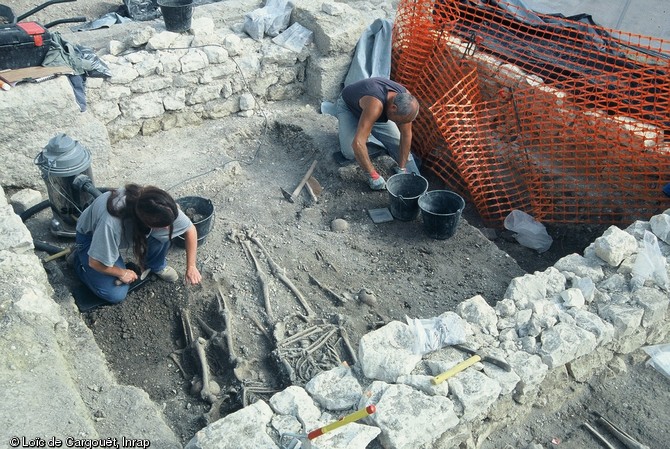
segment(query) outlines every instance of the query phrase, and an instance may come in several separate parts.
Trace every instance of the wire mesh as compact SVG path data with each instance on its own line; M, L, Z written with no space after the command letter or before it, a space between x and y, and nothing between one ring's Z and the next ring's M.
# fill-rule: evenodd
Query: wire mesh
M571 18L538 14L505 2L454 0L400 0L393 33L393 79L403 83L419 100L422 110L414 125L413 150L445 183L472 202L484 220L498 226L513 209L520 209L547 223L595 223L624 224L659 213L670 206L670 201L662 192L662 186L670 181L670 55L662 51L670 44L662 40L598 27L585 14Z

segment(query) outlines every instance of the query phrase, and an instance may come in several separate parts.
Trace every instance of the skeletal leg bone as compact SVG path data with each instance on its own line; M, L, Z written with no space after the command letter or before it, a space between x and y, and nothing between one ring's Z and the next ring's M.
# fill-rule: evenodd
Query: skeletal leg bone
M331 289L320 282L315 277L308 273L308 276L311 282L312 282L325 292L329 296L337 301L337 305L344 305L347 301L345 298L339 295Z
M288 278L285 274L285 270L276 263L271 257L258 238L256 238L250 230L246 233L250 240L256 244L266 257L272 273L275 276L289 288L296 297L305 310L308 316L315 316L313 311L302 294L292 282Z
M268 340L269 342L274 343L274 341L270 334L267 331L263 325L252 315L248 315L251 320L254 324L264 335Z
M180 350L174 352L169 355L170 359L175 363L184 378L187 378L188 376L186 372L181 364L179 360L178 353L180 354L184 351Z
M340 325L339 329L340 331L340 335L354 363L354 364L358 365L358 360L357 355L353 347L349 338L348 333L344 327Z
M232 332L232 325L231 321L230 311L226 303L225 296L220 286L219 285L217 298L219 303L219 312L223 317L226 330L225 332L226 342L228 348L229 356L230 363L235 367L240 361L236 354L233 343Z
M208 362L207 362L205 349L207 342L205 339L200 337L195 341L194 346L201 365L202 375L202 381L203 385L200 394L201 398L205 400L211 404L215 402L218 394L220 393L220 388L217 383L210 379L210 371Z
M258 278L261 285L265 309L269 319L272 324L275 321L273 313L270 302L269 293L268 281L265 275L262 271L259 263L257 259L253 253L249 243L247 240L240 240L241 243L247 255L251 258L254 265L256 269L256 273Z

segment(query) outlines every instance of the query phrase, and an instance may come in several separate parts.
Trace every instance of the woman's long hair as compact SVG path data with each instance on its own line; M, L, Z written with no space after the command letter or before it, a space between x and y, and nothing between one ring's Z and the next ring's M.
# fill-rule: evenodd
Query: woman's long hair
M107 210L110 214L123 220L131 220L133 231L133 252L143 270L147 249L147 235L152 228L160 228L169 227L169 239L172 240L173 224L178 214L178 207L175 201L166 191L154 186L141 186L131 183L124 186L125 204L118 208L114 206L120 194L120 190L114 190L107 201Z

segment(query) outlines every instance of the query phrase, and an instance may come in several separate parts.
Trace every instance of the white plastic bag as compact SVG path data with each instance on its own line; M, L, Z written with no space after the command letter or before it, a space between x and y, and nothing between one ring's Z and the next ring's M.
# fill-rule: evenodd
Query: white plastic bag
M647 365L651 366L664 375L670 380L670 344L660 344L641 348L651 357L647 362Z
M266 5L251 12L246 14L243 26L243 30L252 38L258 41L262 40L265 34L272 37L276 36L288 27L293 6L288 0L267 0Z
M643 239L643 247L637 255L632 270L631 288L633 292L643 286L646 280L651 278L660 287L666 290L670 289L670 281L666 269L666 261L660 250L656 236L651 232L646 230Z
M415 336L413 352L422 355L439 349L447 345L461 344L466 342L466 332L464 319L452 312L447 312L438 317L427 319L413 319L406 317L407 323Z
M273 42L283 47L298 53L302 50L305 45L311 43L313 35L313 32L303 26L299 23L295 21L290 27L280 34L272 39Z
M518 210L512 210L508 216L504 219L504 227L512 232L516 233L515 238L519 244L535 250L539 253L545 252L551 247L553 240L547 233L544 225L525 212Z

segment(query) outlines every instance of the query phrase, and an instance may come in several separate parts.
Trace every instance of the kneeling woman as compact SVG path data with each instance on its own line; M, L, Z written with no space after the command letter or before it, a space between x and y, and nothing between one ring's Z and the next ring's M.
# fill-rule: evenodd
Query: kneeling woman
M74 268L79 278L99 297L111 303L119 303L126 298L131 283L137 280L139 274L127 268L121 255L121 250L131 248L142 270L148 269L165 281L174 282L178 280L178 273L167 264L166 257L173 237L183 235L185 241L186 261L185 283L196 284L201 282L201 275L196 267L197 231L190 219L181 211L174 200L165 190L152 186L140 186L136 184L128 184L123 188L104 193L94 200L92 204L84 210L77 222L74 258Z

